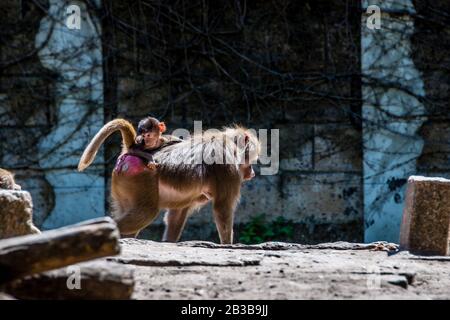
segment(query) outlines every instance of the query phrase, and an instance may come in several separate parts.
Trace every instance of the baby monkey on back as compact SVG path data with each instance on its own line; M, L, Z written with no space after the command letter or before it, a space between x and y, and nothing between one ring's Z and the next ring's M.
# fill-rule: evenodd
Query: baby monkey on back
M153 158L153 154L164 147L182 141L174 136L161 135L166 131L166 126L164 122L161 122L157 119L153 117L146 117L139 122L135 143L130 148L129 155L134 155L146 160L148 168L154 170L157 165Z
M196 134L184 140L168 135L162 135L166 126L153 118L145 118L139 124L137 134L131 122L121 119L115 119L105 124L89 143L80 159L78 167L79 171L85 170L93 161L97 152L105 140L116 131L120 131L122 138L122 151L113 170L111 183L112 215L117 223L122 236L136 237L141 230L152 223L162 209L166 209L164 241L178 241L188 218L201 207L211 202L215 221L221 243L232 243L234 213L240 197L241 184L255 176L252 166L258 159L261 149L261 144L256 135L252 130L239 126L228 127L218 130ZM149 164L156 169L149 168ZM198 159L202 160L194 163Z

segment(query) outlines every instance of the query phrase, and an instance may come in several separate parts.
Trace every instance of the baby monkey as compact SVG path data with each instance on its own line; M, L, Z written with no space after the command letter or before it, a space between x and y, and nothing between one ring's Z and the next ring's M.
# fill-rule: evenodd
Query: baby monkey
M166 131L166 127L164 122L161 122L157 119L153 117L148 117L141 120L138 125L137 135L135 141L134 145L131 146L131 153L139 156L147 160L147 166L150 169L156 169L156 165L153 159L152 154L161 148L169 139L161 135Z
M21 186L15 183L14 177L12 173L7 170L0 168L0 189L19 190L21 190Z
M164 122L161 122L157 119L153 117L146 117L139 122L138 126L137 135L133 144L129 148L128 152L119 157L115 167L115 173L131 174L131 175L139 173L141 170L138 159L145 162L146 167L152 171L156 170L157 165L152 156L158 151L165 147L182 141L181 139L170 135L162 135L166 130L166 126Z

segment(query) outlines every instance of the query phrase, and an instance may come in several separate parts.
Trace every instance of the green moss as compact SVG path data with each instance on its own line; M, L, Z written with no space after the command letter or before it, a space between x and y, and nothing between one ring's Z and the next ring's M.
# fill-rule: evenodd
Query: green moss
M289 241L293 239L294 229L293 222L282 217L277 217L276 219L269 221L266 218L264 214L262 214L252 218L250 222L244 225L242 230L240 233L239 242L247 244L252 244L264 242L269 241Z

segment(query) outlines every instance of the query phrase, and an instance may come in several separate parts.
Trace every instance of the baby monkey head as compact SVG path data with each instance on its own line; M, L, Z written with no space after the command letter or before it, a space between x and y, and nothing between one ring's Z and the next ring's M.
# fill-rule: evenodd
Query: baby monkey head
M155 147L156 142L160 138L161 134L166 131L166 127L164 122L161 122L157 119L153 117L146 117L139 122L138 127L136 140L135 142L139 145L151 147Z

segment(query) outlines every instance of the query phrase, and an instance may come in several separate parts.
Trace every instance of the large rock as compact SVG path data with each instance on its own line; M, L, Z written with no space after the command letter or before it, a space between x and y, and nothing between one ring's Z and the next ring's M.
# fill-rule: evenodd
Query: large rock
M4 190L0 190L0 239L30 234L41 233L32 223L32 202L31 195L26 191Z
M5 286L5 290L9 294L18 299L61 300L122 300L129 299L133 293L134 285L134 271L133 267L110 262L102 261L97 260L73 265L67 268L62 268L26 277L12 282ZM2 293L0 293L0 301L2 298ZM13 297L6 296L5 299Z
M442 178L432 178L417 176L411 176L408 180L405 203L401 228L400 241L401 248L414 252L426 254L449 255L450 227L450 180Z

